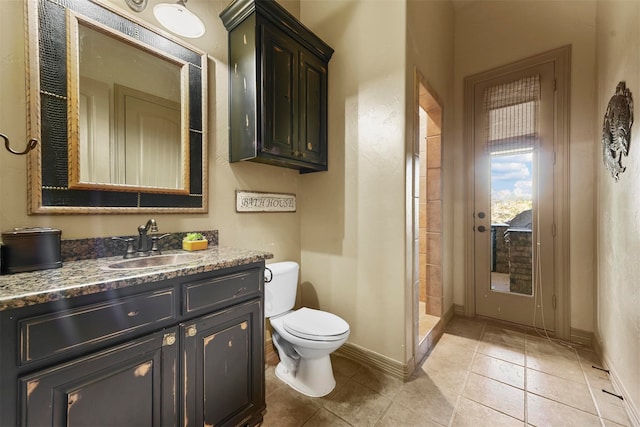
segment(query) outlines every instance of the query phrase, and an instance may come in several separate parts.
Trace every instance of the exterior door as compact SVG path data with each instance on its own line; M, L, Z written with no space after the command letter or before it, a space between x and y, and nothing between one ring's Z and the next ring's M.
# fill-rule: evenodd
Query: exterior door
M555 329L554 264L554 175L554 62L550 61L484 80L474 86L473 106L474 180L474 265L476 314L483 316L530 326L544 327L548 330Z

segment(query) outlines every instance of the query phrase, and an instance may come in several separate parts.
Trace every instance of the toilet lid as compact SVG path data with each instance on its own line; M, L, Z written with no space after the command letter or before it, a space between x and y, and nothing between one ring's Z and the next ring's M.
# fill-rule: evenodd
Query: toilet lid
M323 337L331 338L342 335L349 331L349 324L341 318L331 313L326 312L303 307L287 315L283 319L283 325L285 330L290 333L301 338L316 339Z

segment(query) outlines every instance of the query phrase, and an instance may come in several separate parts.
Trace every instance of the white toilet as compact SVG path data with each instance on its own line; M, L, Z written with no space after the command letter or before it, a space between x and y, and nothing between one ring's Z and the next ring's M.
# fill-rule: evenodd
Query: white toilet
M350 332L348 323L336 315L326 312L303 307L297 310L292 310L295 304L298 281L299 266L296 262L286 261L266 265L265 275L265 317L269 318L272 328L272 339L279 353L280 361L275 371L277 377L302 394L313 397L323 396L331 392L335 386L330 354L346 342Z

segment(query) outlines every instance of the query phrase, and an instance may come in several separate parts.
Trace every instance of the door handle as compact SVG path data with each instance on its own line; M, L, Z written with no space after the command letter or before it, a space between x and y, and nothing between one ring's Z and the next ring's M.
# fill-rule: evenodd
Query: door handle
M486 231L486 227L482 225L481 225L477 227L477 230L480 232L484 232Z

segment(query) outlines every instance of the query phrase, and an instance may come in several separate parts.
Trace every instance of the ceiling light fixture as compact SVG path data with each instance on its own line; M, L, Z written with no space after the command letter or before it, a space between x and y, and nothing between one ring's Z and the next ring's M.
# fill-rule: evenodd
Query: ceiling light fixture
M181 36L191 38L197 38L202 36L205 32L205 27L200 18L187 9L185 4L187 0L178 0L176 4L164 3L156 5L153 10L154 15L160 24L172 32Z

